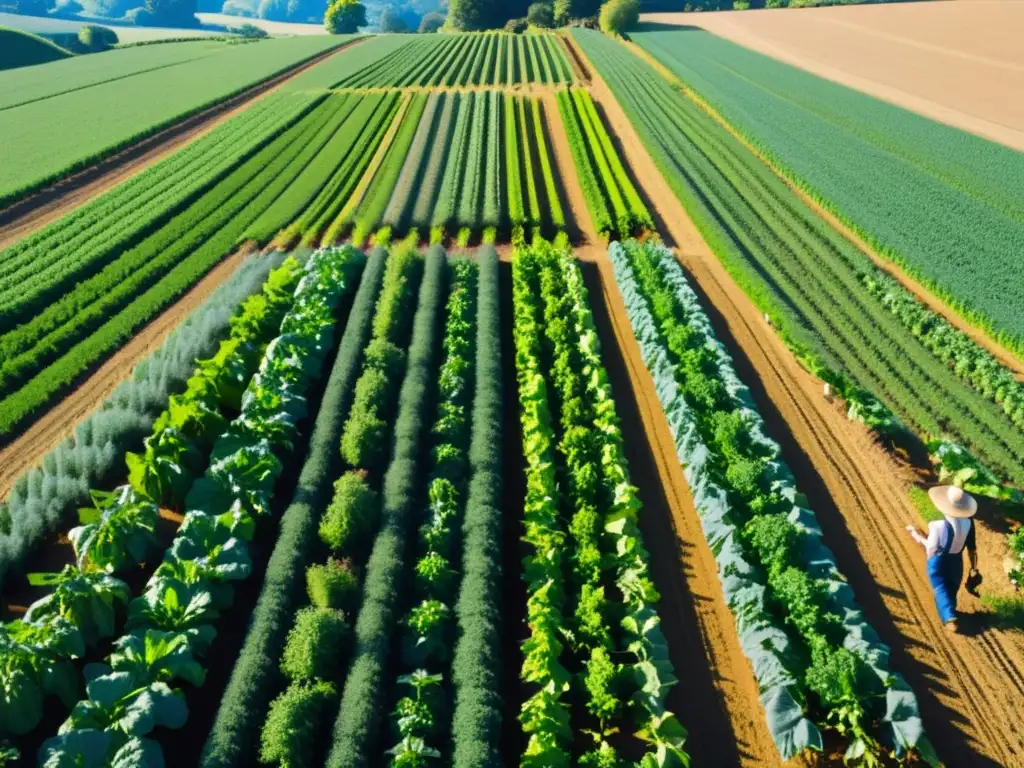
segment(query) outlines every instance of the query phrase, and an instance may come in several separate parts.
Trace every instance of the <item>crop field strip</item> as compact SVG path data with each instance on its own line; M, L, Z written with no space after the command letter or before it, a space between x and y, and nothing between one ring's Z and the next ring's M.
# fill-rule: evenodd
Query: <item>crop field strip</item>
M55 590L31 605L22 619L5 627L6 651L22 658L40 677L18 677L12 700L22 705L17 717L7 711L2 726L8 736L31 732L42 717L42 696L58 694L68 707L78 695L76 660L104 639L118 636L123 614L116 606L131 600L123 635L114 645L106 667L88 669L85 700L73 708L66 728L41 748L45 759L81 760L88 753L143 755L148 762L161 756L158 743L141 739L156 726L180 728L189 715L183 694L167 685L177 680L199 687L206 673L199 664L216 633L212 624L232 600L232 582L247 578L252 568L246 545L257 532L256 520L268 514L276 482L305 413L304 398L332 344L338 304L357 278L363 256L349 248L314 253L303 266L289 258L267 278L262 293L245 300L233 313L230 333L211 360L200 361L184 392L171 396L168 408L155 422L142 454L125 453L128 483L108 492L91 492L96 512L82 511L80 526L69 533L76 563L35 583ZM155 534L161 503L189 509L171 544ZM163 562L153 571L140 595L117 577L164 549ZM136 723L130 734L118 729L119 712L130 711L148 708L146 724ZM210 603L196 597L214 595Z
M0 401L8 406L0 429L9 434L134 330L194 282L240 241L254 239L265 242L303 212L317 211L322 215L309 226L321 227L336 208L332 193L355 186L395 110L395 98L378 95L335 95L285 94L217 131L134 181L6 251L9 255L0 284L11 286L1 316L0 346L6 353L0 376ZM142 212L137 218L123 218L130 209ZM123 228L110 227L112 218L125 223ZM39 258L53 263L40 271ZM175 207L163 208L177 198ZM106 327L96 325L108 317Z
M615 744L659 756L670 766L689 763L684 748L686 731L665 707L665 694L677 683L657 615L658 594L648 576L648 557L637 522L642 510L623 453L623 441L581 273L571 253L542 243L516 251L513 267L514 334L526 480L523 527L528 556L524 558L522 578L527 584L527 640L522 644L523 662L520 675L529 693L518 718L528 743L522 756L523 764L564 765L579 751L581 761L614 760L618 749L606 739L623 729Z
M56 94L51 86L30 80L22 84L23 75L13 71L0 73L0 92L4 92L7 106L0 110L0 135L4 136L0 163L6 169L0 187L0 205L14 201L25 194L87 166L112 153L300 63L353 40L352 36L339 38L304 38L274 39L246 45L219 44L219 50L195 57L208 43L183 43L107 52L94 56L87 76L71 75L75 89ZM157 67L132 75L132 69L148 58L160 63ZM82 62L81 58L52 63L73 73ZM180 48L184 61L173 66L167 62L172 48ZM74 122L63 119L74 113Z
M1018 254L1024 249L1024 197L1019 180L1024 171L1021 153L930 120L701 31L666 30L641 32L633 38L708 102L780 170L888 258L893 260L997 339L1018 352L1024 351L1024 298Z
M878 397L904 424L926 439L950 438L962 444L1006 480L1023 481L1024 435L1016 409L1006 410L1002 396L974 389L969 381L906 330L867 284L880 273L871 260L824 222L779 179L700 108L669 85L646 64L623 47L598 36L578 33L577 39L609 83L667 179L713 249L740 284L773 320L798 354L806 358L814 371L835 383L840 391L849 390L848 380ZM878 414L867 413L864 421L878 418Z
M849 754L881 755L884 749L902 758L913 752L932 760L936 758L921 726L916 699L903 679L888 669L889 651L863 619L850 588L825 543L812 511L803 508L790 470L781 459L781 449L768 435L747 388L738 378L724 347L717 342L697 297L671 251L657 244L613 243L609 254L630 322L669 423L705 535L715 555L726 600L737 622L741 643L756 673L770 731L783 760L823 746L818 725L837 728L849 742Z
M565 51L555 35L542 33L520 35L489 32L413 37L379 62L334 82L334 88L508 86L526 84L560 85L573 82L572 71Z

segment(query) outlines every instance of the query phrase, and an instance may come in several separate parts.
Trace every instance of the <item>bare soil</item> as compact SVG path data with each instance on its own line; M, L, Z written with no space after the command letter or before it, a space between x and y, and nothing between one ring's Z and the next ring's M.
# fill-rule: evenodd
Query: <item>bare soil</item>
M870 623L892 649L891 667L905 677L917 694L927 730L944 762L958 766L1024 765L1024 739L1014 717L1005 715L1024 707L1024 643L1020 634L997 627L977 600L961 592L963 635L952 635L940 627L924 568L924 552L904 532L905 525L921 523L907 493L910 483L921 482L920 468L911 467L883 449L865 428L847 420L839 404L825 401L821 382L806 372L764 322L759 311L729 277L665 182L606 84L594 73L592 92L613 130L620 151L633 169L658 227L692 277L719 338L730 350L741 378L748 384L773 437L783 446L783 453L815 512L843 573L847 576ZM1002 563L982 562L982 572L988 577ZM979 537L997 535L981 522Z
M257 101L278 90L299 74L362 41L358 41L318 56L208 109L196 114L85 169L32 194L0 211L0 248L4 248L49 224L198 139L253 105Z
M0 499L4 498L20 475L40 462L46 454L72 433L77 424L100 405L132 371L137 363L152 353L181 322L191 312L210 296L222 282L228 278L241 263L247 251L243 247L215 267L181 298L143 328L75 388L48 410L22 434L0 450Z
M751 49L924 115L1022 151L1024 147L1024 49L1020 42L1020 31L1024 26L1024 4L1014 0L974 0L970 2L916 3L804 9L783 9L727 12L650 14L642 17L645 22L699 27Z

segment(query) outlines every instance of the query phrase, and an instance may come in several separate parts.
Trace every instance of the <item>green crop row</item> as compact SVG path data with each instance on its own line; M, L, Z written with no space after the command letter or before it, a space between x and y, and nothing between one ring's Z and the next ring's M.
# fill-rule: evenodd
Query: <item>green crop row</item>
M366 564L362 603L355 628L353 661L347 676L326 766L374 765L377 761L381 718L385 705L387 667L393 635L402 602L403 577L413 515L419 494L421 447L435 383L436 358L443 299L446 293L448 265L443 250L436 246L428 252L408 357L408 372L403 382L395 421L392 457L383 481L381 528L375 539Z
M452 719L452 763L455 768L483 768L500 763L501 719L505 708L501 693L501 649L502 475L502 364L498 254L492 247L485 246L476 253L479 264L475 371L476 379L471 416L472 432L469 453L470 474L461 534L462 543L461 582L455 607L456 639L451 663L454 704Z
M381 60L343 78L336 84L337 88L470 86L509 85L520 83L537 83L556 84L571 83L573 79L566 52L554 35L541 33L518 35L489 32L427 36L410 39L404 46L391 52Z
M428 513L420 515L419 537L415 547L417 559L404 580L413 582L411 605L400 622L398 664L399 676L393 686L402 692L404 696L391 695L397 702L391 720L391 748L385 751L394 765L401 766L413 759L418 742L437 754L447 745L451 692L448 684L454 631L454 601L461 583L459 568L460 531L470 477L469 454L472 428L471 413L475 382L474 353L478 267L474 262L464 259L451 262L450 286L443 319L442 361L438 373L437 400L430 440L431 466L425 497L429 500Z
M429 94L425 107L398 178L380 223L384 226L396 230L405 226L410 217L414 203L422 196L417 194L427 166L431 163L433 155L437 154L435 128L448 127L439 125L439 120L442 115L447 115L450 121L451 109L440 108L443 97L437 92ZM429 201L424 201L423 206L429 205Z
M306 566L315 559L317 547L317 527L332 497L332 480L342 470L338 446L358 375L365 346L369 340L376 303L388 255L381 248L370 255L361 280L313 428L308 452L291 504L282 516L280 533L269 562L264 582L252 615L251 623L210 731L200 764L205 768L251 765L255 761L259 731L275 691L282 688L278 664L302 589Z
M141 754L145 763L159 758L159 746L143 738L156 726L179 728L188 716L183 693L168 686L174 679L201 686L206 672L198 662L215 636L214 620L232 602L232 582L245 579L252 570L246 544L254 537L256 519L269 514L274 485L283 468L278 456L291 449L304 413L305 394L332 348L335 309L352 281L351 271L361 265L362 256L352 248L314 253L305 264L292 307L281 321L279 338L268 346L258 372L247 386L238 416L216 440L207 472L188 492L186 518L143 592L128 607L127 633L114 642L106 667L91 666L87 676L86 699L75 706L59 733L42 746L40 761L125 760L127 754ZM37 602L23 620L36 636L45 633L60 639L57 643L36 638L41 673L73 646L68 624L86 641L112 633L115 602L131 597L127 587L108 574L123 558L139 559L139 546L151 532L157 514L155 503L127 487L110 500L111 508L74 532L79 550L86 546L91 556L46 581L57 586L54 594ZM279 316L250 304L241 322L252 328ZM29 650L22 632L17 647L8 651L16 656ZM64 685L59 690L76 695L75 687Z
M523 175L520 159L520 137L521 101L511 94L506 94L504 98L504 125L507 177L507 188L509 221L513 229L513 240L519 242L522 237L522 230L527 221L522 181ZM519 233L518 238L515 233L518 227Z
M34 99L0 111L0 132L6 144L19 150L5 158L4 173L0 183L0 206L6 205L32 191L64 177L176 123L321 54L352 41L354 37L319 37L270 39L247 45L213 44L205 56L137 73L129 68L127 78L123 69L132 60L159 58L175 48L190 58L203 43L179 43L118 52L88 60L77 58L49 64L47 81L41 89L31 76L12 72L0 72L0 91L6 95L30 89L46 90ZM77 70L84 65L86 81L78 89L54 94L62 82L78 80Z
M768 437L748 391L737 376L727 353L716 341L709 322L673 253L658 244L614 243L609 254L627 314L667 416L703 528L723 578L726 600L736 618L741 644L757 675L770 731L784 761L808 750L822 750L822 736L807 713L849 741L847 754L872 764L888 749L899 759L915 752L932 764L938 764L921 725L916 699L901 677L887 668L889 650L862 618L852 591L828 549L812 512L801 507L791 472L780 459L781 448Z
M285 99L272 97L158 164L52 224L0 252L0 332L8 332L93 275L128 248L163 225L311 108L316 100L309 97Z
M416 250L406 247L391 256L384 274L384 281L373 324L373 336L364 351L364 369L355 384L352 406L340 437L341 455L347 464L359 469L344 473L336 482L333 500L321 515L318 529L319 539L332 556L306 568L306 584L310 605L297 611L281 655L280 670L290 684L271 704L261 734L261 762L294 765L313 763L324 751L317 748L321 727L336 710L338 687L345 681L354 613L359 606L362 577L378 525L380 501L374 486L379 480L390 442L391 413L399 382L404 380L410 313L405 309L412 297L421 260Z
M611 237L615 230L615 224L595 168L589 157L586 142L572 96L569 91L560 91L557 95L558 105L567 134L571 151L586 203L597 232L605 238Z
M289 184L330 135L330 111L318 110L267 146L164 227L24 325L0 338L0 344L13 356L0 366L2 386L10 393L2 402L1 435L8 434L100 360L212 268L233 246L242 232Z
M518 251L512 268L517 361L527 362L519 376L522 420L530 476L525 514L526 540L534 551L524 562L530 638L523 646L522 678L535 691L522 706L519 719L528 742L522 762L550 766L570 766L579 729L593 738L593 746L578 757L580 764L617 764L623 740L610 743L607 735L637 727L632 736L659 765L683 767L690 761L683 749L686 732L665 705L666 692L677 683L657 614L658 595L650 579L648 558L637 523L642 505L630 483L621 434L582 275L571 254L536 242L532 249ZM581 704L570 720L568 709Z
M428 99L425 93L413 95L394 139L364 198L351 214L354 218L353 243L362 244L373 230L379 224L391 198L410 151L410 147L418 130ZM330 228L340 234L338 221ZM342 228L347 225L348 221L340 222Z
M828 224L764 164L699 107L661 79L653 69L622 46L602 36L578 33L579 41L613 89L667 181L723 264L812 371L831 383L851 404L851 416L882 430L898 429L891 414L925 440L945 438L962 444L1005 479L1024 483L1024 432L1013 424L1012 415L972 386L905 328L859 277L876 269L870 259Z
M43 458L39 467L28 471L16 481L4 504L0 506L0 585L10 574L24 569L26 559L47 535L53 535L58 528L69 525L75 511L90 502L89 489L114 473L116 465L127 451L139 449L159 414L165 409L169 397L184 389L197 361L213 354L230 329L230 322L242 300L260 290L269 271L279 265L283 257L276 254L249 260L174 331L157 351L137 365L130 379L122 383L100 407L74 428L74 433Z

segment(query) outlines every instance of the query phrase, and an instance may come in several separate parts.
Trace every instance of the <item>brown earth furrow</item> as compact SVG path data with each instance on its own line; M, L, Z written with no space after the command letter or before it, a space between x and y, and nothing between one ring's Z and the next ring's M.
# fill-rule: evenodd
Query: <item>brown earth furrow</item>
M122 347L18 437L0 450L0 499L5 498L16 480L25 471L39 464L43 457L73 432L78 423L99 406L130 374L136 364L154 351L189 313L209 297L233 272L241 263L246 251L241 248L215 267L181 298L144 327Z
M197 114L193 115L102 160L91 166L30 195L0 210L0 248L6 247L55 221L212 131L265 97L273 93L310 68L362 42L363 38L320 55Z
M898 462L860 425L849 422L839 404L826 401L821 383L805 370L766 324L757 308L737 286L703 240L640 141L623 110L599 75L593 69L591 89L668 245L672 245L702 294L717 334L733 355L740 378L750 387L771 435L783 445L783 454L815 512L843 573L848 577L869 622L892 649L891 668L904 676L918 695L926 727L940 755L951 766L1014 766L1024 764L1024 743L1011 713L1024 706L1017 670L1024 669L1024 654L1019 636L989 624L977 600L961 593L965 636L950 635L939 624L924 569L923 553L902 528L920 520L906 492L915 479L914 468ZM1002 563L982 562L983 573L999 570Z
M723 598L712 553L708 547L675 451L674 442L634 337L603 246L593 226L577 176L567 136L553 93L543 96L546 125L551 144L556 176L561 179L577 246L574 251L583 264L594 315L622 426L632 479L639 489L644 508L641 524L646 545L651 551L652 572L662 597L659 611L679 683L670 693L668 706L689 730L687 745L695 766L777 766L782 764L768 730L752 670L739 644L733 618Z

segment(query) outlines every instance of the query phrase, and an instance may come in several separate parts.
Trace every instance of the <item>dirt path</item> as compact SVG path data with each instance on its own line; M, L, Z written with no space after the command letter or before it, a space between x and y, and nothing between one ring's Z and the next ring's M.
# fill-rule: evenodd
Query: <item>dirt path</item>
M208 298L221 283L229 277L244 259L245 249L239 249L215 267L180 299L142 329L71 392L59 401L15 440L0 450L0 499L5 497L16 480L23 472L38 464L42 457L69 435L77 424L103 402L131 372L139 361L152 353L192 310Z
M704 111L753 154L795 193L803 202L871 259L877 267L896 280L919 301L985 349L1020 379L1024 379L1024 360L989 336L986 331L967 320L957 311L935 295L902 268L878 252L865 240L839 218L796 184L790 176L773 163L743 136L716 110L668 69L641 47L633 43L626 43L628 47L637 55L652 66L667 80L679 88ZM605 84L606 97L613 97Z
M0 211L0 249L29 235L130 178L208 133L282 87L299 74L362 41L357 41L320 55L290 70L261 83L219 104L186 119L38 192L32 194Z
M617 144L633 170L659 228L692 275L718 335L733 355L741 378L748 384L773 437L782 444L784 453L823 528L827 540L873 626L892 649L892 668L904 675L919 697L924 723L942 758L949 765L1011 766L1024 764L1024 738L1014 717L1005 715L1024 708L1024 648L1020 635L986 625L979 603L970 597L964 605L968 636L952 636L940 628L925 574L923 552L903 531L904 526L921 522L906 492L914 476L874 442L867 430L847 420L841 408L823 399L821 383L803 369L774 333L765 327L760 312L735 284L703 240L663 178L605 83L594 73L592 91L616 136ZM999 568L1001 564L982 563L985 569Z
M632 479L639 488L645 511L641 525L651 555L655 580L662 595L659 611L679 684L670 694L668 706L690 731L687 747L696 766L773 766L781 764L766 725L753 674L739 644L731 614L723 599L713 555L707 545L680 465L676 459L674 442L634 337L604 247L593 226L573 164L569 142L553 96L547 96L543 105L557 176L561 178L571 214L577 228L575 253L583 264L594 315L623 428Z

